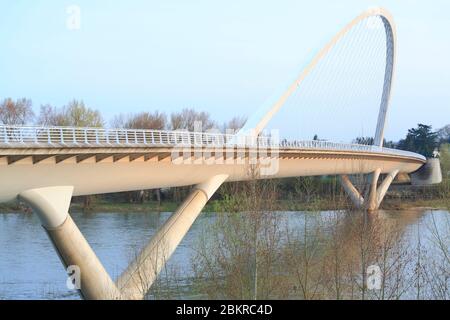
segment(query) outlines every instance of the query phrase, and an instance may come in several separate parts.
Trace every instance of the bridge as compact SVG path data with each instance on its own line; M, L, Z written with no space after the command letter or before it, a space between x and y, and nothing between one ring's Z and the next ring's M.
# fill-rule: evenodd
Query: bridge
M142 299L167 261L204 207L207 202L224 182L257 179L325 175L339 175L344 188L356 208L372 211L378 209L391 183L400 172L408 174L419 170L428 160L420 154L382 147L395 60L395 31L392 17L383 9L370 9L354 19L321 50L280 97L263 107L235 135L215 132L202 132L25 126L0 126L0 202L19 199L29 204L38 216L65 267L77 266L81 272L81 297L88 299ZM303 141L279 139L276 134L264 135L263 129L314 68L354 25L376 16L382 20L386 36L386 51L385 72L376 131L373 145L346 144L327 141ZM190 185L194 186L190 194L116 281L112 280L68 213L72 196ZM364 194L353 184L348 175L368 175L368 191ZM249 175L249 166L257 169L257 175ZM383 174L385 179L378 183Z

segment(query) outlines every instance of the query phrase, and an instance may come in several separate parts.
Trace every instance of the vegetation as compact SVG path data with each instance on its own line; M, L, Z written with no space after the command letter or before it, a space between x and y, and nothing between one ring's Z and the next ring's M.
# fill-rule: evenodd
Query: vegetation
M422 124L418 124L418 127L409 129L406 138L399 141L398 146L400 149L407 150L422 154L427 157L432 157L433 152L438 145L438 133L432 131L432 126Z
M133 115L132 114L126 115L121 114L115 117L112 122L112 126L115 128L141 129L149 129L162 130L167 127L167 117L164 113L160 113L158 110L153 113L147 112L143 112Z
M86 107L83 101L73 100L61 108L57 108L50 105L45 105L41 106L40 113L37 122L38 124L46 126L68 126L87 127L85 126L94 127L103 127L104 122L99 111Z
M450 124L448 125L447 125L437 131L439 142L441 144L450 143Z
M440 195L442 198L446 198L448 203L450 204L450 143L445 143L440 145L440 159L443 177L443 182L439 185Z
M450 294L449 279L450 218L431 214L431 220L425 226L426 238L419 229L415 241L407 240L403 225L395 220L350 210L323 213L313 212L300 214L294 221L282 213L274 213L273 201L276 197L276 181L259 182L249 181L235 186L227 185L227 199L217 205L217 213L213 222L204 227L195 247L195 253L191 260L195 276L191 282L194 293L201 293L208 299L409 299L448 299ZM378 268L381 280L375 290L370 285L374 267ZM420 218L420 211L411 212L410 216Z
M10 98L5 98L0 104L0 122L3 124L18 125L22 125L28 123L34 119L34 113L31 107L31 100L24 98L14 101Z

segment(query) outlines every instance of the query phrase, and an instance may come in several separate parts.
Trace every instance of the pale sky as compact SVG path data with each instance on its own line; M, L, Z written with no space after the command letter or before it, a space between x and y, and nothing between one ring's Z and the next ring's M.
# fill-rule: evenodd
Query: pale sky
M168 113L187 107L208 111L219 121L225 121L235 115L251 115L272 95L300 72L305 60L348 22L367 8L381 5L393 14L397 26L398 50L396 74L385 138L396 140L402 138L408 129L420 122L439 128L450 123L450 21L449 16L450 2L444 0L426 1L411 0L371 1L367 0L315 1L282 0L278 1L247 1L169 0L153 1L138 0L120 1L80 0L66 1L20 0L14 1L0 0L0 99L27 97L32 99L35 110L45 102L60 107L73 98L82 99L89 106L100 110L107 120L119 113L160 110ZM69 16L66 10L71 5L77 5L81 10L80 30L70 30L66 24ZM347 138L344 129L329 127L325 138L338 141ZM350 112L344 115L350 126L361 126L355 113Z

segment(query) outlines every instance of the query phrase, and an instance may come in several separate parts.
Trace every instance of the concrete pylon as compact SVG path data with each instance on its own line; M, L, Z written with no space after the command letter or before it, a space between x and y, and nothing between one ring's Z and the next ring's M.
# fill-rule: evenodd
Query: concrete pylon
M397 169L389 173L378 187L378 182L381 171L380 169L376 169L371 175L370 180L370 187L364 198L361 194L353 184L347 175L341 175L340 180L341 184L351 200L357 209L361 209L365 208L369 212L378 210L381 203L384 198L388 189L392 182L395 178L399 171Z
M228 177L228 175L224 174L214 176L203 183L196 185L186 199L158 231L150 241L118 279L116 283L124 299L143 299L158 275L164 265L173 253L200 213L209 199Z
M399 170L394 170L387 175L380 185L377 190L377 207L378 209L388 189L392 182L398 174Z
M366 203L366 207L368 211L374 211L378 209L377 192L377 185L381 170L382 169L378 168L371 174L370 185L370 189L368 198Z
M66 269L70 266L75 266L79 268L80 284L79 293L85 299L120 299L120 293L101 263L80 231L68 213L73 190L73 186L57 186L53 187L40 188L28 190L20 194L19 198L29 204L39 217L43 227L47 233L55 248L62 262Z
M341 175L340 178L341 184L354 205L355 205L355 207L359 209L363 208L364 204L364 198L352 183L347 175Z

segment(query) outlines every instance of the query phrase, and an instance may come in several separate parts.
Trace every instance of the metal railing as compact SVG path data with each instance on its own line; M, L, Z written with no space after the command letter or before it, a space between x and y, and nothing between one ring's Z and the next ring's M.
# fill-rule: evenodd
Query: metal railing
M369 145L350 144L316 140L306 141L289 141L285 139L279 140L269 136L252 137L240 135L204 132L191 132L180 130L171 131L161 130L110 129L104 128L60 127L16 126L9 126L1 125L0 130L0 148L48 148L105 147L197 147L230 147L304 149L310 149L344 151L351 151L389 154L416 158L426 160L423 156L412 152Z

